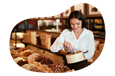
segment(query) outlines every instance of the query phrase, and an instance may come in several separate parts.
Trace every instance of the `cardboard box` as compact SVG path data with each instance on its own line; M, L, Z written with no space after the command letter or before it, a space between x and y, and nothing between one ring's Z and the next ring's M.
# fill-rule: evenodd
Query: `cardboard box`
M50 49L51 45L51 35L46 35L46 40L45 38L46 42L45 44L46 48Z
M46 39L45 41L46 37L46 33L41 33L43 34L38 34L40 35L41 43L42 46L46 46L45 45L46 41L45 43Z
M32 32L30 33L31 37L31 43L33 44L37 44L37 40L36 37L37 33L36 32Z

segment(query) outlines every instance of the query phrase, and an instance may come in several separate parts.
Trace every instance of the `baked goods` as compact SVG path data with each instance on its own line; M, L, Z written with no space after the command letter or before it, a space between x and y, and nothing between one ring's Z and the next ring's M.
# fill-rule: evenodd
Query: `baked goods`
M20 53L21 58L22 56L27 62L28 60L28 56L32 54L33 52L30 50L26 50Z
M16 63L20 66L21 66L25 64L29 64L27 63L29 62L21 60Z
M57 73L61 73L66 72L70 70L67 66L61 65L56 64L58 65L56 65L55 63L54 65L50 65L47 67L50 67L52 71L52 72Z
M47 65L50 64L54 64L54 63L51 59L41 56L39 56L35 58L36 63L37 62L41 62L39 63Z
M54 62L50 59L40 55L37 53L35 53L30 50L25 50L21 49L21 51L17 50L20 52L16 52L20 54L18 55L21 57L14 58L14 60L17 64L23 68L28 70L31 71L37 72L48 73L57 73L70 72L71 71L68 67L63 65L55 64L55 62Z
M26 57L27 57L33 53L31 52L26 52L22 55Z
M37 68L38 67L34 67L30 69L30 71L39 72L45 73L46 72L42 70Z
M76 70L73 69L71 70L65 72L72 72Z
M27 48L20 48L16 51L20 53L21 52L27 50Z
M12 55L13 59L19 57L19 55L13 54Z
M31 52L32 54L32 51L28 49L26 50L25 50L21 52L20 51L20 55L24 55L25 52Z
M18 55L20 55L20 53L28 49L26 48L20 48L16 50L15 49L15 54Z
M14 58L14 60L16 63L21 60L26 61L21 57L16 57L18 58Z
M34 61L33 63L36 67L40 67L41 65L41 63L39 62Z
M36 57L40 56L39 55L38 53L34 53L28 56L28 62L32 64L34 63Z

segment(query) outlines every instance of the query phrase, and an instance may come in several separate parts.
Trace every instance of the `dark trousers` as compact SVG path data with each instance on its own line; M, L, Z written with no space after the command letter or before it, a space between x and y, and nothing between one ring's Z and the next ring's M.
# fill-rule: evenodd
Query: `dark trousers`
M72 71L72 69L77 70L87 67L89 64L87 60L86 58L86 60L75 63L69 64L66 65L69 67Z

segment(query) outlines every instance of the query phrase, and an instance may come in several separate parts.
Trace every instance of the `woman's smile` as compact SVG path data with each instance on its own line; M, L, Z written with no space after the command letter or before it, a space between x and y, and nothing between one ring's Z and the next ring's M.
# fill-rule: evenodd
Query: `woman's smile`
M74 30L78 30L80 28L73 28Z

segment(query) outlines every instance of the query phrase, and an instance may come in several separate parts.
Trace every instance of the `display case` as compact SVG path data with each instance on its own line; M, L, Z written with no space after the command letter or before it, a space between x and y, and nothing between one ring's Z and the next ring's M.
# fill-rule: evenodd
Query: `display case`
M101 19L93 19L93 24L94 22L93 27L93 31L103 31L103 20ZM92 19L91 20L92 22Z
M105 38L105 27L104 20L101 18L96 18L92 19L87 19L86 22L87 28L92 31L93 31L95 37L104 38Z

